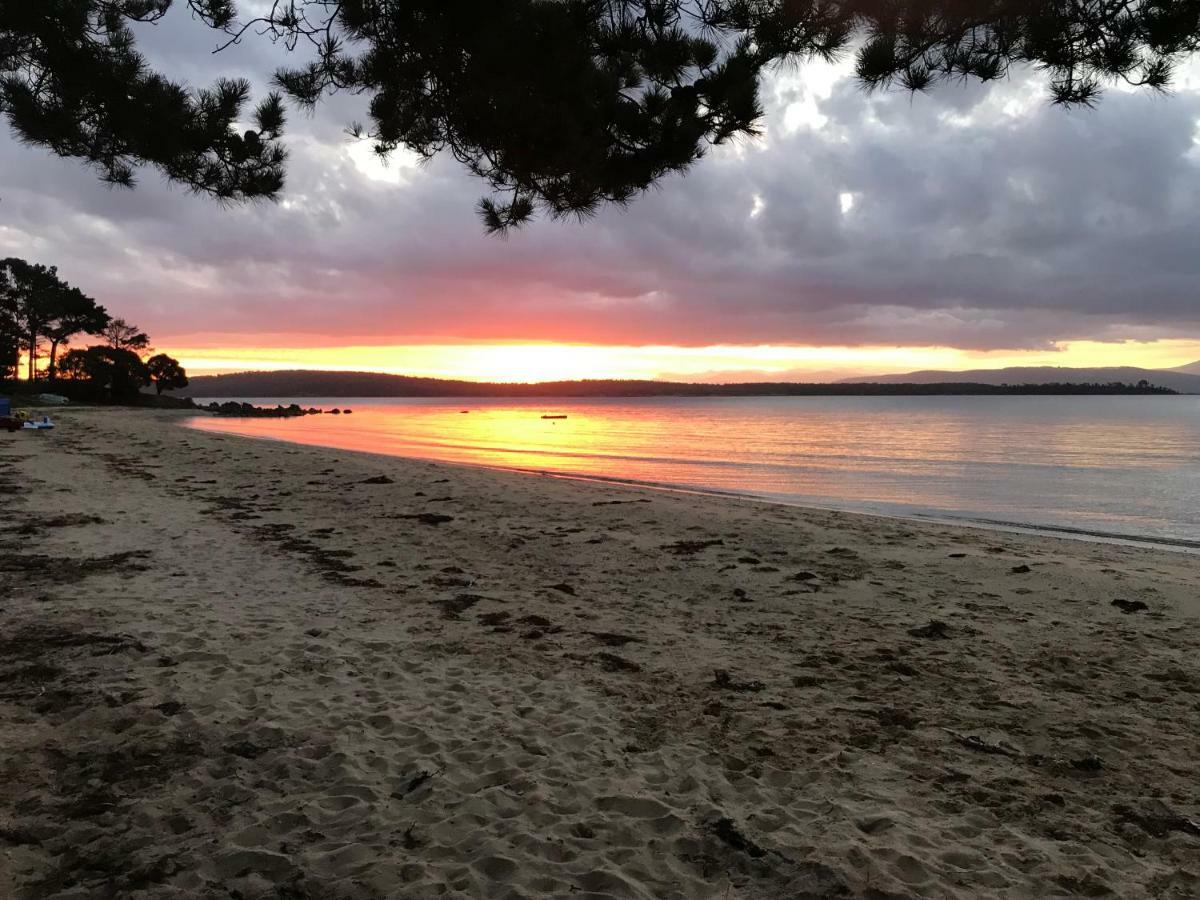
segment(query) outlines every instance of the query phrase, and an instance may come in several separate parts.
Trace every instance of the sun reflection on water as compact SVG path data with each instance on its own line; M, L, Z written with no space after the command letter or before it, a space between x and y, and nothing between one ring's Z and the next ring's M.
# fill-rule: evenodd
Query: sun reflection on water
M198 428L354 450L483 465L740 492L825 505L898 511L935 511L1052 524L1200 538L1200 397L937 397L852 398L728 398L510 402L425 400L302 401L302 405L350 405L352 416L309 416L297 419L197 419Z

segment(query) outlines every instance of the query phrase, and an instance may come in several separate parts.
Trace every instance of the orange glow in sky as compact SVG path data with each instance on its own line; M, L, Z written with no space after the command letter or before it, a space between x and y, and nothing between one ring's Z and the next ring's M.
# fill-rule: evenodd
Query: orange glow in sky
M380 372L418 376L508 382L587 379L752 380L819 380L926 369L956 370L1016 366L1137 366L1147 368L1168 368L1200 360L1200 340L1107 343L1084 341L1061 344L1058 351L970 351L944 347L858 347L724 346L694 347L524 343L369 345L309 348L297 347L252 348L190 345L185 340L155 342L178 359L192 375L254 370L307 369Z

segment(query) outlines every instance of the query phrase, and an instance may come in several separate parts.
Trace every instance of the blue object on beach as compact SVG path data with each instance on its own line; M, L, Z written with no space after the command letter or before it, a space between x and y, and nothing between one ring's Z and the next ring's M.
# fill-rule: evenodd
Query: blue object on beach
M0 397L0 416L11 416L11 401L5 397Z

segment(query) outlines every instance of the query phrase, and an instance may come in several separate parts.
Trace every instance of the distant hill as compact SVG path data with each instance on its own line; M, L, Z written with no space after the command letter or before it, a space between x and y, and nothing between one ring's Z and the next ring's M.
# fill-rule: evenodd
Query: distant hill
M192 377L187 389L178 393L182 396L206 398L497 397L519 398L552 397L754 396L822 396L880 395L1067 394L1166 393L1170 390L1140 391L1132 386L1143 377L1138 374L1118 385L1112 383L1122 379L1107 376L1089 384L1051 383L1057 379L1047 379L1047 383L1004 386L963 377L974 373L940 373L955 380L932 380L923 382L871 379L839 383L811 384L784 382L709 384L656 381L595 380L548 382L528 384L485 383L360 372L334 372L310 370L251 372ZM1200 376L1174 375L1181 380L1191 378L1200 393ZM1148 370L1127 370L1136 374ZM893 380L905 376L886 376ZM1094 370L1104 372L1126 370Z
M1200 393L1200 362L1170 370L1148 369L1133 367L1072 368L1068 367L1015 367L961 371L928 370L890 375L857 377L841 380L841 384L929 384L947 382L967 382L994 385L1022 385L1055 383L1082 384L1104 384L1112 382L1135 384L1142 380L1183 393Z

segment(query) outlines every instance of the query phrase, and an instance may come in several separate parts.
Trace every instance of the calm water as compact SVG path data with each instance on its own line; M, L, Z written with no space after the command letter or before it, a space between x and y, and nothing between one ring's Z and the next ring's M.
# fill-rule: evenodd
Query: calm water
M353 416L314 416L290 420L197 418L193 424L202 429L387 454L753 494L784 501L863 511L976 519L1185 541L1200 541L1200 396L1148 397L1049 397L691 398L512 401L494 400L298 399L303 406L352 407ZM265 406L294 399L246 398ZM567 419L541 419L542 414L566 414Z

